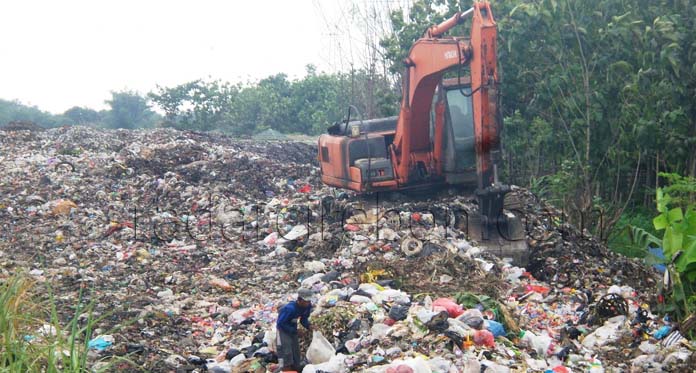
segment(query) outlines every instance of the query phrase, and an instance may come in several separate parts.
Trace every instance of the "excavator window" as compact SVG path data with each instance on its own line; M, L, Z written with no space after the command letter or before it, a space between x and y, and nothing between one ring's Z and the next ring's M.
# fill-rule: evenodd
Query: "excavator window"
M471 96L462 95L459 89L447 90L447 100L450 117L452 121L454 134L455 139L474 137L473 128L473 116ZM471 88L462 88L466 94L470 94Z
M473 115L472 97L463 95L460 89L469 96L472 90L468 87L462 88L453 88L446 90L447 108L449 119L451 126L451 136L453 137L454 153L454 159L455 165L453 171L460 172L475 167L476 161Z

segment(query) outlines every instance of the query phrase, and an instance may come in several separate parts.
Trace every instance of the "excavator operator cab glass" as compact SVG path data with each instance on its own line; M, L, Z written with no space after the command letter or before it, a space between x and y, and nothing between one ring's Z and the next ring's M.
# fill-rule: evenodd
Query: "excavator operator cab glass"
M475 140L474 135L473 110L471 92L469 87L464 88L452 88L446 89L447 112L446 119L450 125L446 132L446 136L451 136L452 142L447 141L454 147L454 165L451 165L450 171L459 172L476 166ZM463 91L466 95L462 94Z

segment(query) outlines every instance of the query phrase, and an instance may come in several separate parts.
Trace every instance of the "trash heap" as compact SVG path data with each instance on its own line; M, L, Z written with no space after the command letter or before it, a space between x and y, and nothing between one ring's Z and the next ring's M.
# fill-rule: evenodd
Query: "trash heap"
M411 372L602 371L607 370L650 371L694 369L696 344L682 336L675 322L656 314L656 271L637 262L612 253L589 235L564 222L563 213L520 188L513 191L525 223L530 262L523 268L485 251L448 212L453 205L475 212L475 202L459 193L417 198L374 201L320 185L315 144L236 140L226 136L161 129L145 131L106 131L77 126L41 131L0 131L0 275L4 278L21 269L54 294L59 317L69 321L77 301L94 302L96 315L104 316L89 345L95 369L119 355L148 371L265 372L276 368L274 325L278 308L293 298L299 286L311 289L315 295L311 322L316 333L300 337L310 363L304 372Z

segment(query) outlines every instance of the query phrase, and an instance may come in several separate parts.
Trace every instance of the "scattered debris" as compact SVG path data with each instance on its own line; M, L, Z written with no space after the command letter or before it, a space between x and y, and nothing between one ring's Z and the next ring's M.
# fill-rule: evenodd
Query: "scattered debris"
M4 279L21 268L53 291L59 317L67 321L81 289L89 288L95 315L104 315L90 344L93 362L124 354L146 371L194 370L256 372L276 369L274 326L278 307L291 299L300 284L315 293L315 308L310 321L330 345L318 342L312 350L314 364L304 368L306 372L366 371L371 372L524 371L683 370L693 363L696 345L677 330L679 325L654 313L656 274L652 268L610 252L589 235L564 222L563 213L520 188L513 192L525 219L530 262L525 269L482 249L450 207L476 209L475 201L457 194L408 199L395 198L377 202L323 186L319 179L315 145L293 142L236 140L225 136L161 129L146 131L108 131L69 126L35 133L0 131L0 274ZM310 347L311 334L299 336L304 353Z

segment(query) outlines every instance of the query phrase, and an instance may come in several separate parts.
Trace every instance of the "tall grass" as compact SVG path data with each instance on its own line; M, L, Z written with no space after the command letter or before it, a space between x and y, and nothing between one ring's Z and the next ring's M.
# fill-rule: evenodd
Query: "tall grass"
M73 318L63 327L58 316L55 300L49 290L48 295L39 296L34 280L20 274L1 281L0 288L0 372L76 372L90 372L88 359L89 343L96 325L107 315L95 317L93 313L94 302L83 305L81 292ZM121 357L115 357L107 364L103 366L103 370L109 369L116 363L129 360ZM87 317L80 320L81 315Z

